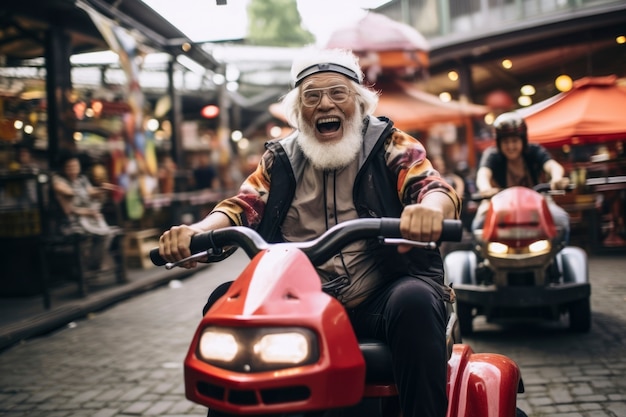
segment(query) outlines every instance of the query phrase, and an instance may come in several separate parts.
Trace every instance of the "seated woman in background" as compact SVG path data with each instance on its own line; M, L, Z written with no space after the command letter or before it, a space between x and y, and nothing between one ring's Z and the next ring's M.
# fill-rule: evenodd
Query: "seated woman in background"
M64 215L59 228L61 233L69 235L77 233L90 236L90 244L85 246L85 254L88 268L93 270L100 269L103 260L109 249L114 236L119 233L119 228L111 226L107 223L101 211L102 200L106 192L115 190L117 186L107 183L103 183L98 187L94 187L89 180L81 171L81 165L78 155L70 151L62 151L60 158L60 172L53 176L52 185L56 199Z

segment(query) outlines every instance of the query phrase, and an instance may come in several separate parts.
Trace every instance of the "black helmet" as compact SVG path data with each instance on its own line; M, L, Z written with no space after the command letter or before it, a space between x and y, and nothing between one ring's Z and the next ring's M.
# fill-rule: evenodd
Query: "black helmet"
M515 112L507 112L509 113L504 113L498 116L493 123L496 137L496 141L499 147L502 138L513 136L517 136L522 138L525 147L527 143L527 127L523 118Z

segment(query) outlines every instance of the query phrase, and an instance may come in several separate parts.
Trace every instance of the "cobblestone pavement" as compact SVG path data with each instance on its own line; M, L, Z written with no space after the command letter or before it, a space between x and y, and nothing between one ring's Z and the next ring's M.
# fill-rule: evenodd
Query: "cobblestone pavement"
M0 416L23 417L206 416L206 409L186 400L184 394L182 362L201 313L206 296L214 286L234 275L243 265L246 256L239 252L226 261L213 266L186 279L135 297L69 325L48 335L13 346L0 353ZM530 416L617 417L626 416L625 344L626 326L626 260L613 257L595 257L591 260L593 328L590 334L573 334L565 329L565 323L519 327L500 327L485 323L476 323L476 334L466 340L477 352L496 352L508 355L520 365L527 392L520 395L519 405Z
M103 417L126 416L206 416L206 408L196 405L185 399L182 364L193 334L201 317L201 310L207 296L217 284L237 273L243 265L245 254L238 252L226 261L212 266L185 279L140 295L76 322L46 336L29 340L0 353L0 416L17 417Z
M580 334L569 332L565 318L559 323L528 324L524 326L498 326L475 320L475 334L463 340L478 352L495 352L503 354L516 361L521 369L526 393L519 395L518 406L531 417L626 417L626 259L623 254L610 256L594 256L590 258L590 280L592 287L592 329L590 333Z

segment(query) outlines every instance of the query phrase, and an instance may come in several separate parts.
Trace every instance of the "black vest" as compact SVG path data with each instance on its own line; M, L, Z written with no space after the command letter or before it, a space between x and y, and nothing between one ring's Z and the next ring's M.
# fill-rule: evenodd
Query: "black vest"
M389 170L385 161L384 143L393 131L393 123L384 117L379 118L370 118L364 133L363 150L360 155L360 165L353 189L353 201L359 217L364 218L377 218L384 217L399 218L403 208L402 202L397 197L397 176ZM280 227L294 197L298 164L305 160L295 141L297 131L293 134L281 140L266 143L266 149L274 154L274 162L269 173L271 178L268 198L263 218L256 230L269 242L282 242ZM443 283L443 264L439 250L414 249L403 255L398 254L396 247L390 246L385 249L388 253L384 259L388 260L385 271L394 276L409 274L432 277L438 283Z

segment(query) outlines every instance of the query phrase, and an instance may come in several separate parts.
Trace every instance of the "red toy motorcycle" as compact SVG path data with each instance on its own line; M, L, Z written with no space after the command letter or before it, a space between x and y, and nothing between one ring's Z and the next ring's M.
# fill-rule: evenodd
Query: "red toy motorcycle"
M511 187L501 191L491 198L483 228L474 232L474 250L453 251L445 257L445 272L457 295L457 312L463 336L473 332L472 321L478 315L484 315L488 321L557 320L564 314L569 314L569 325L573 331L588 332L591 325L590 297L591 289L589 282L587 255L581 248L564 245L543 195L550 192L550 184L539 184L532 189L525 187Z
M184 363L186 395L188 399L228 415L317 416L376 398L380 399L380 407L369 407L384 417L400 416L388 347L375 340L360 341L356 338L344 308L337 300L324 292L314 265L323 263L346 245L356 240L378 238L382 244L406 244L434 248L437 244L414 242L401 239L398 219L359 219L338 224L313 242L267 244L252 228L232 227L194 236L191 245L194 260L209 255L209 262L222 260L227 256L226 247L241 247L252 260L219 301L210 308L197 329ZM469 346L461 344L456 315L451 307L447 331L449 355L447 392L449 400L448 416L514 417L526 415L516 408L516 393L524 391L519 369L513 361L501 355L474 353ZM460 240L461 222L445 220L442 240ZM156 249L150 254L155 265L165 264ZM179 263L166 265L170 269Z

